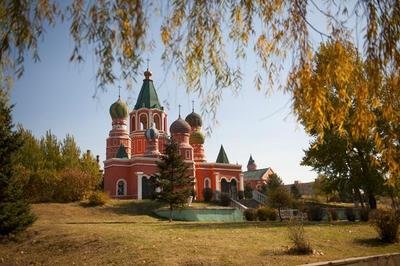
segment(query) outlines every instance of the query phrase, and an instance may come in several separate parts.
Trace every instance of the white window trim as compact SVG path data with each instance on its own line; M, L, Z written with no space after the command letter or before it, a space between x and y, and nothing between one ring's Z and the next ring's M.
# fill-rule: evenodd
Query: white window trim
M127 195L127 183L125 179L121 178L117 180L116 184L116 188L115 193L116 197L122 197ZM121 180L124 184L124 194L122 195L118 195L118 185Z
M206 183L207 179L209 183L209 188L211 188L211 179L208 177L207 177L204 179L203 188L207 188Z

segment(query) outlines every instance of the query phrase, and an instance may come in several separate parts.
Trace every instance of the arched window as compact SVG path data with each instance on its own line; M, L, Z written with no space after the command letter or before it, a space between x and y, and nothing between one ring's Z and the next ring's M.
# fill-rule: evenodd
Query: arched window
M161 129L160 118L158 114L154 114L153 120L154 120L155 127L159 130Z
M127 190L126 181L123 179L121 179L117 181L116 188L116 195L119 196L125 196L127 194Z
M136 122L135 124L136 120L135 122L135 117L134 114L131 118L131 131L136 131Z
M148 122L147 115L145 114L141 114L140 117L139 121L140 123L140 129L142 130L146 130L148 127Z
M204 181L204 188L210 188L210 183L211 183L209 178L207 176Z

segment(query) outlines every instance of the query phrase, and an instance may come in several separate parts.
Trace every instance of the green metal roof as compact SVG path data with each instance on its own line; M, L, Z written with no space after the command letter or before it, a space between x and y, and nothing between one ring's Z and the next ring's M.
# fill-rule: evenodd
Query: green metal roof
M219 153L217 157L216 163L230 164L229 163L229 161L225 151L223 147L223 146L222 144L219 152Z
M127 153L124 145L122 144L121 144L118 149L116 156L116 158L128 158L128 154Z
M158 97L157 93L153 84L153 80L147 78L143 80L143 84L140 92L135 106L134 109L137 110L141 108L155 108L163 110L163 108L160 103Z
M261 178L270 168L268 167L269 168L258 169L253 171L249 171L243 172L244 179L247 180L260 180Z

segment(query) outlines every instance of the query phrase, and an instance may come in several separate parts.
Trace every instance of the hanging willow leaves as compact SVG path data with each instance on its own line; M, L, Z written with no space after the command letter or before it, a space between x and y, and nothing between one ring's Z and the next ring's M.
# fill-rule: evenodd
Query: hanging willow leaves
M70 26L70 33L75 44L71 54L71 61L82 62L88 57L85 47L93 50L97 61L97 80L99 87L104 88L119 79L129 82L136 78L148 37L147 33L159 30L164 51L162 56L165 66L175 68L187 90L198 94L203 101L202 110L214 119L223 92L228 89L238 92L242 87L242 72L239 61L258 66L254 79L254 89L268 91L282 88L293 96L293 110L297 116L308 117L305 128L313 127L321 137L327 124L332 124L339 134L350 134L361 137L371 130L375 132L376 143L380 148L393 176L400 176L399 161L400 88L399 80L400 58L400 0L375 0L354 2L299 0L192 0L157 1L127 0L102 0L96 1L74 0L62 8L58 7L55 0L5 0L0 2L0 66L3 77L22 76L25 56L29 53L38 60L38 41L43 35L45 27L63 21ZM351 65L353 57L346 58L347 45L337 47L332 51L338 55L332 56L327 50L325 57L334 59L321 72L327 75L318 79L313 78L314 65L312 59L316 41L311 42L311 32L325 40L351 40L352 20L359 22L364 42L362 57L365 67L363 71ZM338 100L333 105L329 103L329 93L317 83L337 81ZM161 12L163 22L160 29L152 29L149 21ZM311 22L309 12L324 17L324 26ZM361 81L351 87L349 78L352 74L359 75ZM246 54L252 51L256 56L256 62L247 62ZM349 115L349 104L356 104L356 113ZM285 83L280 76L290 73ZM352 125L348 130L342 126L346 123ZM289 63L289 69L284 67Z

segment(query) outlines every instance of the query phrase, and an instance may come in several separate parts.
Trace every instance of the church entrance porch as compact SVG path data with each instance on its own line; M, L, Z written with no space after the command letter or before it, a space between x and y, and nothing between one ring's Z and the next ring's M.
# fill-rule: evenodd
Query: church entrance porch
M155 190L154 179L155 179L153 176L149 177L143 176L142 179L142 199L153 199L154 197Z
M222 179L221 182L221 193L225 193L229 195L232 199L237 199L237 181L234 179L230 180L229 183L226 179Z

